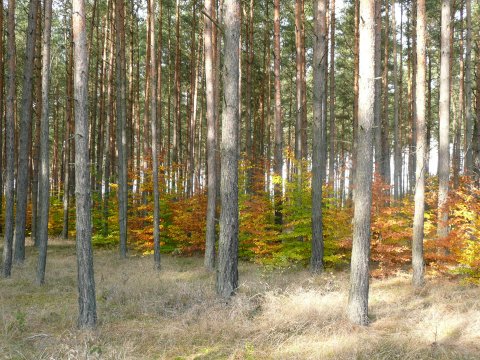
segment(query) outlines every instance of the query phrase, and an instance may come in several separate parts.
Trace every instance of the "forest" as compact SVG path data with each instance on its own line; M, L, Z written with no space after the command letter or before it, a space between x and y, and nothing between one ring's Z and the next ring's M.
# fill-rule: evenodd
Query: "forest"
M203 0L5 0L0 15L0 229L1 242L0 309L0 359L479 359L480 347L480 3L470 0Z

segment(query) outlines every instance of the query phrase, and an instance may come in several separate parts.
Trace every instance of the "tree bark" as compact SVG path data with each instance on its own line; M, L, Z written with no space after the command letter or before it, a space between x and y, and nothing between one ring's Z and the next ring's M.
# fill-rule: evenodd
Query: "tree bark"
M47 253L48 230L49 208L50 199L49 198L50 183L49 176L49 101L50 79L50 51L51 29L52 5L52 0L45 0L45 4L44 29L42 45L42 110L41 115L40 158L39 185L39 210L37 231L39 251L36 279L37 284L43 284L45 280L45 273Z
M335 125L335 54L335 0L330 0L330 48L330 71L329 75L330 77L329 81L330 91L329 95L330 99L329 110L330 110L329 117L329 142L330 146L329 159L329 174L328 183L334 192L335 162L335 138L336 134Z
M29 181L29 156L30 140L32 125L32 101L33 79L35 53L36 19L37 7L40 0L30 0L29 7L28 21L25 54L25 62L23 74L23 79L21 105L21 115L19 129L19 138L18 161L16 189L16 206L15 229L15 242L14 261L21 264L25 259L25 243L26 221L27 201Z
M149 73L150 79L150 111L151 133L152 158L153 168L153 185L154 207L153 224L154 246L154 267L157 271L161 269L160 246L160 218L159 195L158 172L157 130L157 93L156 95L157 87L156 52L155 45L155 0L148 0L148 7L150 26L150 41L149 45L150 49L150 69Z
M14 178L15 164L14 160L15 128L15 108L16 86L16 61L15 26L15 0L8 0L7 30L7 56L6 58L8 66L7 71L7 86L5 126L6 150L6 168L5 191L6 206L5 207L5 226L3 256L3 267L2 272L4 277L11 277L13 246L14 210Z
M210 271L214 271L215 261L215 216L216 210L217 180L216 157L215 153L217 136L216 131L215 106L214 81L215 81L214 52L215 50L212 45L213 39L213 22L205 15L204 36L205 78L206 80L206 103L207 135L206 147L207 155L207 204L206 233L206 241L204 265ZM213 0L205 0L205 12L213 19Z
M472 91L471 68L471 51L472 46L471 44L472 40L471 5L471 0L466 0L466 42L465 65L465 99L466 103L465 110L465 170L466 174L472 174L473 161L472 150L473 120L472 111Z
M355 180L354 213L353 226L353 244L351 262L350 288L348 306L348 316L351 322L361 325L368 325L369 260L370 250L370 226L372 197L373 139L374 111L375 89L374 83L375 73L375 0L361 0L360 5L360 32L359 46L362 50L359 59L359 95L357 165Z
M118 171L118 215L120 238L120 258L126 258L127 254L127 211L128 199L127 176L127 148L126 125L126 65L125 42L125 19L124 0L115 0L115 17L116 49L116 109L117 119L116 123L117 129L116 137L117 143L118 159L117 163Z
M310 270L314 273L319 273L323 271L323 258L324 252L323 235L322 212L322 191L324 159L324 153L325 149L322 145L322 134L323 124L326 120L323 113L324 100L326 87L325 82L325 76L327 49L327 26L326 22L327 0L315 0L314 5L314 22L313 65L313 137L312 170L312 250L310 264Z
M275 96L274 119L274 174L276 178L274 182L274 195L275 217L275 224L280 225L282 224L282 208L283 162L283 135L282 118L281 95L281 87L280 70L281 60L280 37L280 0L274 0L274 82Z
M448 235L448 208L447 203L449 187L449 145L450 91L450 68L449 64L450 60L450 23L451 19L450 12L450 0L442 0L441 25L441 48L440 71L440 79L439 124L439 139L438 162L438 176L439 180L438 201L438 215L437 234L440 239Z
M414 286L422 286L424 282L424 263L423 250L424 228L425 194L425 158L426 150L425 101L426 59L426 13L425 0L417 0L417 22L416 26L417 40L417 49L416 94L416 173L415 204L413 230L412 257L413 278L412 281Z
M90 183L90 170L88 146L88 63L87 55L85 5L83 0L73 0L72 14L74 51L74 87L75 109L75 180L76 208L76 238L78 277L79 309L78 327L83 328L95 328L97 319L96 310L95 289L91 235L91 206Z
M224 0L224 44L225 48L224 71L224 107L222 125L221 158L221 204L219 250L217 277L217 293L222 297L231 297L238 287L238 156L238 123L239 119L238 112L239 52L238 42L240 33L240 4L238 0Z
M391 14L392 22L393 53L394 63L393 71L394 83L394 199L398 201L401 197L401 169L402 165L401 144L400 127L399 114L400 110L399 103L399 96L400 94L398 76L398 60L397 47L396 24L396 17L395 13L396 1L393 1ZM386 113L388 114L388 109Z

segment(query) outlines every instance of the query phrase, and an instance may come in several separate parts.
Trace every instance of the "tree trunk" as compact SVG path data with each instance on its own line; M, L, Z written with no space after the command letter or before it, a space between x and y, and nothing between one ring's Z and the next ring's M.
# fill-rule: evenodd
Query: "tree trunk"
M148 0L148 7L150 26L150 41L149 45L150 51L150 69L149 73L150 79L150 111L151 133L152 158L153 168L153 185L154 205L153 224L154 246L154 267L157 271L160 270L161 265L160 250L160 218L159 197L158 174L158 162L157 139L157 93L156 95L157 87L156 54L155 43L155 0Z
M380 177L381 180L384 181L382 168L384 159L383 160L382 143L381 108L382 104L381 97L382 87L381 78L382 74L381 65L382 20L381 13L381 2L377 0L375 11L376 30L375 35L375 109L374 107L375 114L375 174ZM385 46L389 46L386 43Z
M35 52L36 19L37 7L40 0L30 0L29 7L28 21L25 54L25 63L24 67L21 104L21 116L19 128L19 139L18 162L16 188L16 206L15 229L15 242L14 261L22 264L25 259L25 243L26 221L27 201L29 181L29 156L30 140L32 125L32 101L33 79Z
M118 159L117 163L118 169L118 215L120 239L120 258L126 258L127 254L127 211L128 199L127 176L127 149L126 126L126 72L125 37L125 19L124 0L115 0L115 18L116 50L116 106L117 122L116 120L117 132L116 137L117 143Z
M31 185L31 238L35 246L38 246L37 235L37 209L39 188L38 190L39 174L40 150L40 129L42 106L42 72L42 60L41 56L42 50L42 11L41 6L38 6L36 15L37 27L38 31L36 31L35 42L36 47L34 64L35 78L34 87L33 116L35 119L35 135L33 141L31 138L30 142L32 146L31 167L31 172L32 176Z
M3 120L4 118L3 114L4 106L4 66L5 62L4 55L4 18L3 11L0 11L0 134L3 132L4 124ZM3 218L3 207L4 185L4 164L3 160L4 156L4 143L3 136L0 135L0 199L0 218ZM0 235L2 232L2 224L0 224ZM2 6L2 10L4 9Z
M358 128L358 113L359 99L358 101L359 93L359 16L360 0L354 0L354 92L353 115L353 134L352 143L350 179L349 184L350 189L349 194L349 198L352 199L354 195L354 182L357 164L357 144L358 136L357 132Z
M88 149L88 67L85 18L85 7L84 0L73 0L72 14L73 28L74 58L74 87L75 109L75 176L76 212L76 241L78 276L79 310L78 327L83 328L95 328L97 319L96 310L95 289L91 235L91 210L89 154Z
M70 186L71 181L70 177L71 149L71 144L73 140L70 135L73 133L73 104L72 106L73 98L73 76L72 72L73 62L73 47L69 35L65 33L65 39L66 47L68 50L68 54L66 64L66 72L67 82L65 111L66 115L65 120L64 143L64 152L63 156L64 168L63 199L63 216L62 239L68 239L69 225Z
M312 250L310 264L310 270L314 273L319 273L323 271L323 258L324 252L323 235L322 212L322 190L324 159L324 153L325 149L322 145L322 132L323 124L326 120L323 113L323 109L326 86L325 83L325 75L327 48L327 41L326 37L327 33L326 14L327 0L316 0L314 3L314 22L313 65L313 136L312 169Z
M437 232L439 239L448 236L448 208L447 203L449 187L449 133L450 89L450 68L449 64L450 60L450 23L451 19L450 12L450 0L442 0L441 35L440 83L439 88L440 93L439 110L439 139L438 162L438 176L439 180L438 201L438 217Z
M224 107L222 123L221 162L221 204L219 250L217 277L217 293L223 297L229 297L234 294L238 286L238 169L238 100L239 62L239 48L238 44L240 32L240 4L238 0L225 0L224 7L224 44L225 48L224 71Z
M14 216L14 179L15 163L14 159L15 131L15 108L16 86L16 61L15 26L15 0L8 0L8 7L7 30L7 62L8 66L7 71L7 86L5 126L6 150L6 168L5 191L6 206L5 207L5 231L4 235L5 241L3 251L3 267L2 272L4 277L10 277L12 264L13 242Z
M302 188L302 160L304 151L302 148L303 143L302 139L303 125L303 87L303 67L302 62L303 58L302 54L305 50L303 46L302 35L302 30L303 26L302 21L303 0L295 0L295 33L296 55L296 112L295 135L295 157L297 169L297 191L299 192L298 201L301 202L300 192Z
M471 48L472 36L471 32L472 28L471 17L471 0L466 0L466 15L467 19L466 30L466 42L465 65L465 98L466 102L465 111L465 162L465 172L471 175L473 166L472 147L473 124L472 109L472 91L471 68Z
M280 38L280 0L274 0L274 80L275 96L274 119L274 170L274 174L276 178L274 182L274 195L275 217L275 224L280 225L282 224L282 194L283 176L282 172L283 168L283 135L282 118L281 95L281 88L280 69L281 61Z
M330 65L330 77L329 81L330 91L329 98L330 96L330 101L329 108L330 106L329 121L329 142L330 146L329 161L329 174L328 183L334 192L334 185L335 153L335 81L335 9L335 0L331 0L330 9Z
M205 15L204 36L205 78L206 80L206 107L207 129L207 140L206 144L207 158L207 207L206 230L206 241L204 265L208 270L213 271L215 264L215 220L217 187L217 180L216 157L215 153L217 136L216 131L215 108L214 79L215 81L215 69L213 61L215 50L212 45L213 37L212 21ZM205 12L213 19L213 0L205 0Z
M463 123L464 107L464 65L463 48L464 50L463 41L463 4L460 2L460 26L459 31L460 35L459 44L459 78L458 101L458 111L453 111L455 128L454 130L453 157L452 161L453 183L454 190L458 188L459 184L461 156L461 128ZM453 51L451 54L451 65L453 65Z
M52 5L52 0L45 0L44 31L42 45L42 103L41 122L40 151L39 193L39 211L37 232L39 249L39 255L36 278L37 284L43 284L45 279L45 274L47 251L48 231L50 183L49 176L49 101L50 79L50 51L51 29Z
M416 173L415 202L415 208L413 230L412 255L413 281L413 286L422 286L424 282L424 264L423 249L424 227L425 195L425 169L426 137L425 114L425 91L426 69L426 15L425 0L418 0L417 5L417 22L416 26L417 40L417 47L416 96Z
M359 91L357 165L355 176L354 214L353 225L353 244L351 262L350 288L348 306L348 318L355 324L368 325L369 260L370 250L370 226L372 197L373 139L374 111L375 89L374 83L375 71L375 0L361 0L360 5L360 32L359 46L362 51L359 58Z
M391 16L392 20L393 54L394 62L393 72L394 82L394 199L398 201L401 197L401 169L402 165L401 144L399 114L400 110L399 103L400 99L399 98L400 93L398 77L398 60L397 47L396 24L395 7L396 9L396 1L394 1L392 5L392 12ZM386 112L388 115L388 110Z

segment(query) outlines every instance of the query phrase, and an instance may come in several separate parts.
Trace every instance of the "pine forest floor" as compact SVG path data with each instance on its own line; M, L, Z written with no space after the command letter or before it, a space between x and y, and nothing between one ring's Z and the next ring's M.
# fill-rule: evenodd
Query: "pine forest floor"
M372 280L370 291L370 310L372 323L364 328L351 325L345 317L349 278L348 271L330 272L314 277L303 269L271 270L249 263L240 263L240 290L229 302L217 298L214 289L215 275L203 270L203 259L163 256L161 273L154 273L152 256L131 255L127 260L120 260L117 250L95 249L95 271L99 325L96 331L84 332L76 330L77 303L75 243L52 239L48 254L46 284L40 288L33 283L36 264L36 251L31 245L27 249L27 260L23 266L14 268L11 279L0 279L0 359L385 359L480 359L480 287L461 285L458 281L430 278L422 291L411 288L409 275L404 273L385 280Z

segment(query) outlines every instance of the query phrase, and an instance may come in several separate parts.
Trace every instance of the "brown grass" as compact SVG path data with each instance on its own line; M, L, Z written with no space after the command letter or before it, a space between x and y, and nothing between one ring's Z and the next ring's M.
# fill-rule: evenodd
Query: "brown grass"
M412 290L408 274L401 274L388 280L372 280L370 305L372 320L370 327L362 328L349 324L344 315L348 292L348 274L344 272L328 273L313 278L308 272L291 269L269 271L253 264L241 263L240 268L241 286L238 295L228 302L217 299L214 290L214 275L203 271L202 259L164 256L161 274L154 273L151 257L133 256L122 262L114 250L95 250L95 264L99 326L95 332L81 332L76 329L77 303L75 250L73 244L55 240L49 250L47 270L47 283L40 288L33 283L36 262L34 249L29 247L25 265L14 268L12 279L0 279L0 358L13 359L480 359L480 291L478 287L463 286L451 281L430 279L422 291Z

